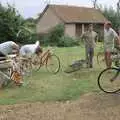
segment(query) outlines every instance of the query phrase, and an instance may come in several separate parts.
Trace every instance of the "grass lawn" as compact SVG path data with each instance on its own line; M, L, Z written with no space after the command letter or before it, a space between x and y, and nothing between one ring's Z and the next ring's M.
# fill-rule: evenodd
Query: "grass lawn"
M23 103L28 102L43 101L41 102L48 101L58 101L73 100L77 99L83 94L90 92L96 92L100 91L97 85L97 77L101 70L102 70L96 63L96 58L95 56L94 68L92 69L83 69L74 73L68 74L64 73L65 68L75 60L77 60L83 58L84 58L84 47L80 47L79 45L79 47L59 48L55 48L55 54L60 57L61 63L61 69L59 73L55 75L51 75L53 74L47 72L47 71L44 67L39 70L38 72L34 72L32 76L25 79L25 85L19 88L20 87L8 87L2 90L0 90L0 104L8 104ZM98 51L98 47L97 46L96 51Z

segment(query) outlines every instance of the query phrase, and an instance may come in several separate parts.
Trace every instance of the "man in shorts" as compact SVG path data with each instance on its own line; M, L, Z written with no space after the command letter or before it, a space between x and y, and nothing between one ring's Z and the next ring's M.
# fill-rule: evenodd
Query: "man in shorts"
M115 46L114 43L116 43L119 47L120 43L120 40L116 32L114 32L116 31L112 29L112 26L111 21L110 23L109 21L105 23L104 26L104 47L105 57L106 67L109 68L110 68L112 64L111 55L113 51Z
M85 47L86 58L87 64L88 67L93 68L93 61L94 51L95 45L95 41L97 37L97 33L94 31L93 30L93 25L91 24L89 24L88 29L81 37L84 39Z

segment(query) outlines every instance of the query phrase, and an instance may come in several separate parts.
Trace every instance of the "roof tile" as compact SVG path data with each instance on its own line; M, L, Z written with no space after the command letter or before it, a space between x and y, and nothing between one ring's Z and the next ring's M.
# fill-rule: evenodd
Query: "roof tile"
M99 10L93 8L81 7L74 6L62 5L49 5L50 9L51 7L52 9L56 14L60 19L61 17L61 21L62 20L66 23L75 23L79 22L84 23L91 23L89 22L94 23L103 23L107 20Z

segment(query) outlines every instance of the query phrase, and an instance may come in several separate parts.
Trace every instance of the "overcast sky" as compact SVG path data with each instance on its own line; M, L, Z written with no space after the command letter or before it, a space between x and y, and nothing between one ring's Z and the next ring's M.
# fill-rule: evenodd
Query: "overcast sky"
M14 5L22 16L26 18L31 17L37 17L37 16L44 8L49 1L51 1L50 3L53 4L65 4L72 5L83 6L92 7L92 2L91 2L92 0L0 0L0 4L1 3L4 5L6 5L6 3L13 4L11 5L15 4ZM114 9L116 6L116 4L118 0L98 0L98 3L104 5L108 6L112 6Z

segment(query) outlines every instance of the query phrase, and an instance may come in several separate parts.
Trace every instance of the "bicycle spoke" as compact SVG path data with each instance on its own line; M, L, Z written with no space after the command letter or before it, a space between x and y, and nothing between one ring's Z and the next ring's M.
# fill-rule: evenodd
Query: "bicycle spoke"
M39 70L40 66L40 56L35 55L32 59L32 69L36 71L37 70Z

